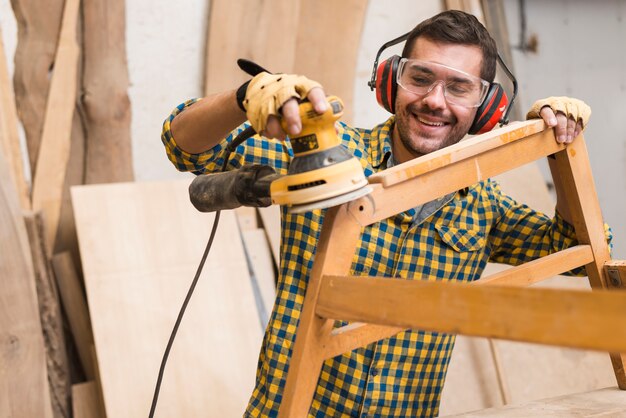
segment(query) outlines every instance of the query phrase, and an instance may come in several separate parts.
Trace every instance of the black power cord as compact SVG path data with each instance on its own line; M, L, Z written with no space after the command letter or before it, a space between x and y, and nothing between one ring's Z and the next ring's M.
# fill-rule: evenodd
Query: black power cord
M150 410L149 418L153 418L155 411L166 364L175 338L185 312L196 286L214 240L220 218L221 210L217 210L215 214L214 222L207 245L205 249L193 280L182 305L169 339L162 359ZM220 172L225 172L231 154L237 146L255 134L256 132L252 127L248 127L241 132L226 148L226 152Z

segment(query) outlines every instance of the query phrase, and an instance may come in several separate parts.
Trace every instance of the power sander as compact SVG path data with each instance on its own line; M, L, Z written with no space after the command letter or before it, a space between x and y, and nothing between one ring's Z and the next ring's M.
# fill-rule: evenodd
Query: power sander
M271 204L286 205L290 213L298 213L335 206L358 198L372 192L359 161L341 144L335 129L335 123L343 114L344 105L337 96L330 96L328 109L322 114L317 113L310 102L304 101L299 104L302 129L299 135L289 138L294 153L294 157L289 167L287 175L278 175L272 167L265 165L252 165L225 172L202 175L195 178L189 188L191 202L199 211L210 212L225 209L233 209L240 206L265 207ZM249 128L247 136L239 139L237 145L254 134L253 130Z

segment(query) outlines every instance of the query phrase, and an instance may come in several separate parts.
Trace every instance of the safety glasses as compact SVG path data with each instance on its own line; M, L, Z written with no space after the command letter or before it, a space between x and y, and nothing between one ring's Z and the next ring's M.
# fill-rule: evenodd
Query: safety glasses
M470 108L477 107L484 101L489 87L489 82L459 70L441 64L413 59L401 58L397 73L397 83L404 89L417 95L423 96L429 93L440 83L443 88L443 93L448 103Z

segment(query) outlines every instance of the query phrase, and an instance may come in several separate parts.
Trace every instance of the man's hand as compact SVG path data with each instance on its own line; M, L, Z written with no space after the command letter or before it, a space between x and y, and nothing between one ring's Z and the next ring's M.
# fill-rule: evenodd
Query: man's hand
M318 113L322 113L326 110L328 105L323 91L320 84L303 76L284 74L271 74L264 72L254 77L249 83L243 103L248 119L257 132L268 137L285 139L286 134L296 135L302 130L297 99L308 98ZM282 116L288 131L283 130L280 121Z
M527 114L527 119L537 118L541 117L549 127L555 127L555 137L557 142L568 144L574 140L587 125L591 112L590 107L582 101L577 99L565 97L551 97L536 101Z

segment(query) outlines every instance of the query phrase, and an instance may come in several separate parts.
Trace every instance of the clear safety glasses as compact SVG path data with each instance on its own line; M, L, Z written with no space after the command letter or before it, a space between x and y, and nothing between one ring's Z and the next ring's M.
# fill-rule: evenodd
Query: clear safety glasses
M441 84L443 88L443 93L448 103L470 108L477 107L483 102L487 93L489 86L488 82L480 78L441 64L413 59L401 58L397 73L397 83L404 89L415 94L423 96L431 92L437 84Z

